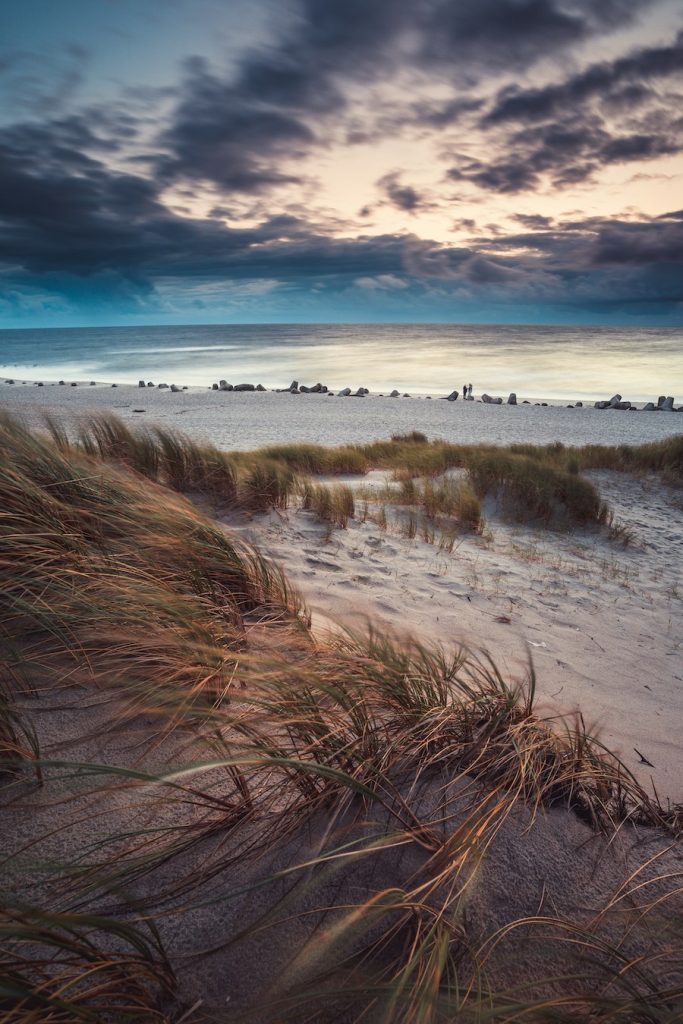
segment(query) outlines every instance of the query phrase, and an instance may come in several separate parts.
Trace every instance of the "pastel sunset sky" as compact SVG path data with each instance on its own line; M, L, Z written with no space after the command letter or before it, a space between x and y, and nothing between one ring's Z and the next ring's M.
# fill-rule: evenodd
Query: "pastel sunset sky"
M676 0L192 0L3 0L0 10L0 326L277 321L429 321L677 325L683 320L683 6Z

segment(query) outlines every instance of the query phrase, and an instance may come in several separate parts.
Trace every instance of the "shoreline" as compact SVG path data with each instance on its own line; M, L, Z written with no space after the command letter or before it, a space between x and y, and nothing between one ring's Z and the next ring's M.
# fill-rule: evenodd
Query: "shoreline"
M322 395L334 397L423 401L427 400L509 406L531 405L539 407L628 411L683 412L683 401L678 405L674 396L660 395L649 399L623 400L619 393L607 398L570 399L526 394L522 397L519 392L491 395L484 391L464 398L460 389L455 388L448 394L433 394L417 390L401 393L397 389L373 391L359 384L355 389L347 385L340 388L320 384L304 385L295 380L289 386L274 387L250 383L230 384L224 381L214 381L207 385L167 383L165 379L159 383L141 380L136 384L130 382L93 380L79 378L54 380L25 380L8 375L0 377L2 386L34 389L43 387L129 389L147 394L151 391L167 391L171 394L218 392L222 394L258 394Z
M589 444L645 444L683 432L683 419L674 414L619 414L586 406L568 409L565 403L502 405L493 407L478 401L446 401L419 397L391 399L370 394L361 399L345 401L322 394L299 394L264 392L224 392L191 386L176 393L168 389L106 384L68 386L0 383L0 406L36 430L44 426L46 415L74 424L81 416L111 411L131 426L157 423L224 450L255 449L283 442L334 445L386 440L393 434L418 430L427 436L467 444L561 444L580 447Z

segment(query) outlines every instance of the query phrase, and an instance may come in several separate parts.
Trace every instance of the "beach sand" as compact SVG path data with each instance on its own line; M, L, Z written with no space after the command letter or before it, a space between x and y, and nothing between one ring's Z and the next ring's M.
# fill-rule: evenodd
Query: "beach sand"
M152 703L138 712L133 691L106 683L89 690L69 686L68 675L42 695L18 694L17 705L35 727L45 765L42 787L20 772L3 791L3 851L12 898L138 922L150 916L176 977L178 990L163 1003L164 1019L194 1023L232 1019L279 1021L282 995L312 981L341 957L363 951L395 923L391 915L365 920L360 932L326 945L346 913L380 893L403 893L407 901L400 941L414 938L413 886L426 921L439 914L459 969L468 970L468 949L477 950L493 992L527 984L533 998L575 998L580 991L601 993L616 964L653 962L655 986L680 985L680 965L668 961L669 928L680 918L683 853L669 831L628 821L602 835L568 806L533 807L533 801L484 789L472 773L453 774L448 757L416 772L412 762L396 764L389 791L371 801L350 792L289 820L285 777L267 800L268 778L252 789L262 814L239 802L241 776L211 762L222 748L199 714L180 715L173 729ZM596 531L559 532L506 523L489 503L482 533L458 533L450 550L404 534L387 499L388 528L371 521L379 505L370 499L365 519L362 499L346 529L334 529L297 505L260 515L221 515L200 496L195 501L231 534L239 533L277 561L308 603L316 636L365 627L444 645L488 650L508 685L525 676L531 654L537 675L536 715L552 717L576 709L646 788L664 801L680 801L680 728L683 688L680 572L683 552L683 495L653 478L602 472L590 474L630 538L627 546ZM384 472L343 481L378 497L392 481ZM359 1019L353 1013L335 1014L334 998L318 1013L306 1005L306 1019L322 1024ZM231 690L230 710L250 716L259 703L247 687ZM174 771L161 787L153 776L195 760L203 763L185 775ZM247 634L257 648L269 619L249 621ZM89 775L87 765L114 765L114 773ZM419 825L406 842L406 807ZM349 856L349 844L368 844L362 856ZM295 659L294 693L302 683ZM261 995L272 1001L265 1009L256 1006Z
M628 546L582 529L567 534L504 523L491 506L486 511L487 527L482 536L462 534L450 554L417 538L410 540L367 521L351 520L348 529L330 532L310 513L293 509L250 519L233 516L227 521L280 563L312 608L316 630L339 624L357 627L372 618L387 628L446 645L459 644L488 648L494 658L519 674L531 654L538 677L538 694L549 714L578 709L608 747L617 752L646 788L654 786L661 799L683 800L680 733L683 711L683 495L657 480L602 472L590 475L633 538ZM422 429L431 436L462 442L640 443L680 432L683 420L678 414L609 412L589 408L488 406L477 403L368 398L361 400L269 393L222 393L196 388L178 394L128 386L15 386L2 387L3 407L38 428L47 413L71 425L90 411L111 411L132 425L164 424L228 450L301 440L332 444L387 439L394 430ZM376 473L351 484L385 484L385 474Z
M232 515L227 521L280 563L313 610L313 627L321 633L344 625L359 629L371 618L381 630L412 633L416 638L446 645L462 644L488 649L498 665L521 677L530 654L537 674L539 705L548 715L579 709L593 732L623 760L644 786L675 802L683 800L680 728L683 716L683 494L651 481L602 472L589 474L633 538L627 547L593 531L562 533L505 523L490 509L484 535L461 534L450 553L417 537L409 539L369 521L350 520L347 529L330 531L311 513L303 510L276 512L247 521ZM375 482L383 484L384 474L374 473Z

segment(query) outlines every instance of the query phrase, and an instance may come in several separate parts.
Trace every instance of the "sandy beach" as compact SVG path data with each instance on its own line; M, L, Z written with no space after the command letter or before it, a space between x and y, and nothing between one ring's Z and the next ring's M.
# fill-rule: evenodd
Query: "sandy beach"
M401 536L398 526L384 531L372 522L350 521L347 529L330 532L310 512L293 510L244 521L236 516L226 520L280 563L312 609L314 628L322 632L343 625L362 630L369 618L383 630L406 632L439 644L484 647L513 674L522 675L529 654L537 671L539 696L544 712L551 715L579 710L593 733L620 756L647 789L653 785L661 797L682 801L680 723L683 719L683 501L680 491L607 473L595 473L593 479L633 538L627 547L590 532L559 533L506 523L491 509L483 536L462 535L450 553L420 539Z
M628 1008L634 990L668 1006L680 992L680 723L683 713L683 503L673 442L671 471L571 469L571 449L555 451L565 462L513 456L536 467L528 487L546 476L566 488L566 514L583 494L589 520L512 521L500 494L482 491L480 512L447 528L444 518L418 518L401 496L430 483L429 456L442 450L417 432L388 440L391 427L439 426L457 440L564 441L674 438L678 414L367 398L359 402L315 395L141 392L125 387L7 387L5 407L36 434L4 421L6 529L2 567L8 611L2 737L12 767L0 794L12 929L20 928L7 953L31 1001L37 968L23 966L27 942L45 988L57 984L77 1004L134 1007L132 1020L203 1024L245 1020L356 1024L358 1014L383 1024L387 999L395 1019L412 1024L422 970L431 971L433 921L475 1014L495 999L497 1021L512 1021L520 983L531 1007L572 1006L579 1021L606 999ZM305 451L285 440L331 438L349 441L380 437L386 443L338 450L346 459L365 459L396 446L396 467L328 475L289 471ZM306 506L307 489L347 497L343 526ZM450 493L471 496L476 462L465 462L436 475ZM418 977L404 980L404 948L419 936ZM280 441L280 460L248 449ZM460 1013L460 995L448 994L448 1020ZM61 927L70 928L67 960L61 951Z
M675 802L682 800L679 726L683 716L683 500L680 493L655 479L600 472L589 475L630 535L627 547L592 531L561 532L507 523L489 501L483 535L461 535L450 553L417 537L407 540L396 525L384 531L370 520L351 519L346 530L331 531L311 514L295 507L248 519L232 514L227 521L281 565L313 610L315 627L323 632L330 622L355 627L371 618L386 628L444 644L484 647L519 675L530 654L537 670L539 693L549 714L578 710L606 746L618 753L646 787ZM34 387L17 385L2 389L3 406L39 428L46 413L73 425L89 412L110 411L134 427L160 423L224 449L251 449L285 440L338 444L386 439L393 431L420 428L431 436L467 443L643 443L680 432L678 414L617 412L560 406L501 406L419 399L339 399L316 394L222 393L194 388L180 394L125 386ZM345 482L355 489L391 486L390 474L380 472L361 478L329 478L328 483Z

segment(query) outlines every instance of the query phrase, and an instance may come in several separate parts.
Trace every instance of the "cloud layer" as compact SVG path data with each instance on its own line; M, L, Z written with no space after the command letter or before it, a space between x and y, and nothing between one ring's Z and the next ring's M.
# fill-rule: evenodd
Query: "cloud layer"
M232 55L223 67L203 54L188 54L176 80L157 90L127 88L73 100L67 84L55 103L32 108L28 96L41 94L34 79L18 121L7 110L0 124L0 313L13 322L70 310L119 310L120 315L206 308L230 317L235 295L291 297L281 308L306 307L359 319L353 310L403 319L408 311L442 311L444 318L518 306L565 317L595 310L607 316L683 319L683 215L654 205L645 212L637 201L609 206L610 190L641 197L683 174L683 32L670 5L642 0L461 0L343 0L305 0L281 9L264 39ZM635 45L629 30L647 10L652 39ZM13 74L18 58L10 49L0 60L0 76ZM73 49L79 69L88 65L85 48Z

